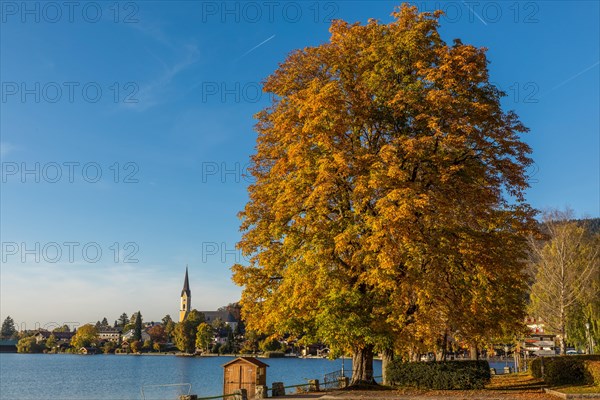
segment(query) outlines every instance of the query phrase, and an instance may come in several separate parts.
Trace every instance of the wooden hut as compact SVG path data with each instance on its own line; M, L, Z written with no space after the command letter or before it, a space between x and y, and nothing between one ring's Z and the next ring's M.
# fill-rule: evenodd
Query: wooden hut
M262 386L266 385L266 369L268 365L253 357L238 357L223 365L224 371L224 382L223 395L231 394L238 389L246 389L249 397L254 395L257 386Z

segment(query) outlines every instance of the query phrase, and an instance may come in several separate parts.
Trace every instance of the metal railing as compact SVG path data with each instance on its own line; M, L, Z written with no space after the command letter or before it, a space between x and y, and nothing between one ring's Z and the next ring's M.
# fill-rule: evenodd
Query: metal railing
M340 388L340 378L343 378L345 376L345 372L342 370L338 370L324 375L324 378L322 383L320 383L320 387L323 389L335 389Z
M344 371L338 370L324 375L323 381L319 383L320 389L323 390L340 389L340 378L345 376ZM229 394L227 395L218 395L206 397L198 397L198 400L207 400L224 399L235 396L235 394ZM304 391L306 392L310 386L310 383L302 383L304 384L289 385L282 387L285 389L290 389L294 388L298 389L302 388L306 388ZM381 376L374 376L373 379L380 379L383 377ZM267 390L268 392L272 391L272 387L268 387ZM250 397L251 393L248 393L249 398Z

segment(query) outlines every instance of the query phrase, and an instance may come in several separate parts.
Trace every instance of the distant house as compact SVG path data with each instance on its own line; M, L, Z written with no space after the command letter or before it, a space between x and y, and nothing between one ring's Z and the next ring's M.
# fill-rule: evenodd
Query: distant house
M526 323L531 332L529 336L525 338L522 345L523 349L531 355L542 356L547 356L556 355L556 336L557 335L545 332L544 322L541 318L527 317Z
M123 340L129 342L129 343L133 341L134 341L135 331L134 329L130 329L122 335ZM151 338L149 334L144 330L142 330L141 337L141 341L143 342L150 339Z
M118 343L121 336L121 330L114 328L106 328L108 329L103 329L99 330L98 335L99 340L104 341L111 341L117 343Z
M94 347L81 347L79 351L80 354L90 355L94 355L98 353L98 349Z
M18 341L16 340L0 340L0 352L3 353L16 353L17 351L17 345Z
M225 323L225 325L230 326L232 330L236 330L235 329L238 323L238 321L230 311L224 310L220 311L201 311L202 315L204 313L205 321L209 324L219 319Z
M556 345L555 343L556 335L552 334L537 333L533 333L532 335L524 339L524 342L522 346L524 350L528 351L530 355L543 356L551 356L556 355Z
M39 344L43 341L47 340L50 336L54 336L58 343L63 342L69 342L75 334L74 332L52 332L44 330L40 330L37 334L34 335L37 344Z
M319 344L312 344L305 346L302 350L302 355L305 356L315 356L320 355L322 351L327 347L323 344L317 343Z

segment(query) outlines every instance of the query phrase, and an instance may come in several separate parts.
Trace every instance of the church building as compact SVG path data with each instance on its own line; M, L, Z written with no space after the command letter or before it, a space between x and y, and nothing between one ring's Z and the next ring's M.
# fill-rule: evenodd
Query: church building
M216 311L198 311L203 314L206 322L210 324L217 320L221 320L226 325L230 326L233 331L240 321L231 312L228 307L224 307ZM183 287L181 292L179 322L184 321L192 309L191 300L191 293L188 274L188 268L186 265L186 269Z

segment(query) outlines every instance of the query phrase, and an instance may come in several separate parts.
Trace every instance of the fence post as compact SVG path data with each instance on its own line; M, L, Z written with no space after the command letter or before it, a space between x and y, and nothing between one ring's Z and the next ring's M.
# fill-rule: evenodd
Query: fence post
M233 392L235 400L248 400L247 394L247 390L243 388L242 389L238 389Z
M319 380L317 379L313 379L315 380L309 380L309 392L318 392L320 391Z
M341 389L348 387L349 383L349 378L344 376L340 377L338 377L338 387Z
M273 382L272 387L272 395L273 397L280 396L285 396L285 390L283 382Z
M263 399L268 397L268 387L265 385L257 385L255 391L255 399Z

